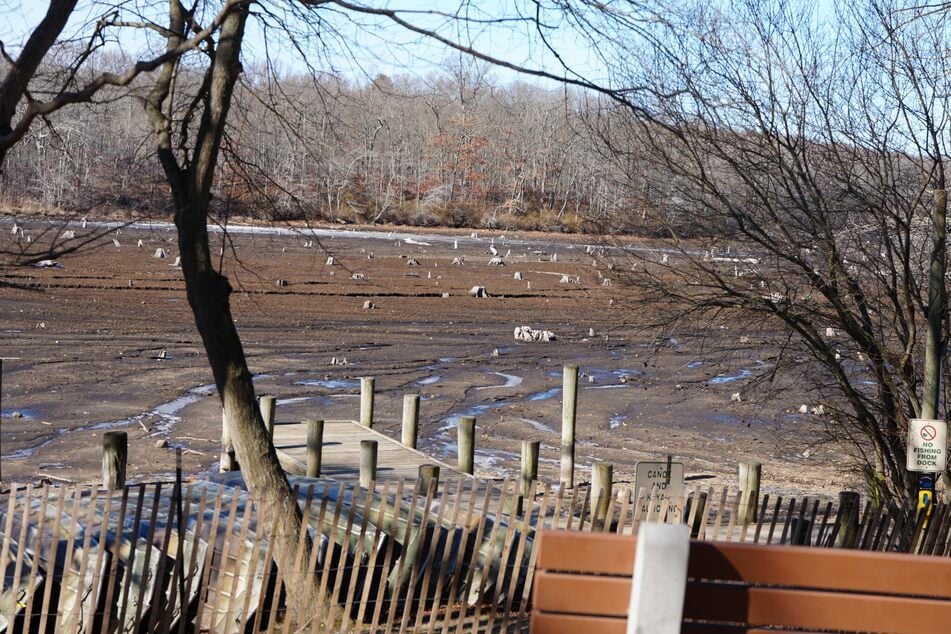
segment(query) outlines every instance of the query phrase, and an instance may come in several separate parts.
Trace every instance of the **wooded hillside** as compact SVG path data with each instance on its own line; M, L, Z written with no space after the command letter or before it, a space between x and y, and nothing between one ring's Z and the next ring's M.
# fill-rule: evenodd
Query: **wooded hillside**
M650 189L629 157L622 167L587 128L590 97L519 82L503 84L493 79L487 68L473 64L448 68L423 78L379 76L360 85L331 76L275 75L272 69L246 68L225 145L227 151L215 192L218 214L280 220L318 220L349 223L386 223L574 231L598 228L609 218L623 215L642 219L641 230L658 229L647 209L664 206L657 192ZM115 92L95 104L55 114L51 125L36 127L8 158L0 188L5 206L88 212L116 211L161 216L168 214L167 188L152 146L142 143L147 125L134 88L128 93ZM178 125L190 126L188 104L182 103L176 117ZM50 81L66 72L49 70Z

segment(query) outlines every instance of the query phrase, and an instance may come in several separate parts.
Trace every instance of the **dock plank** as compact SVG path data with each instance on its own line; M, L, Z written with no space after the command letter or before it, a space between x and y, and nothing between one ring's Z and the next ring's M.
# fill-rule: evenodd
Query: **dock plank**
M472 477L455 467L417 450L405 446L399 441L351 420L326 420L324 424L321 475L340 480L359 480L360 440L374 440L378 442L377 481L416 478L421 464L437 464L440 468L440 478ZM279 422L274 425L274 444L282 465L287 472L294 475L304 475L306 468L306 443L307 427L304 422Z

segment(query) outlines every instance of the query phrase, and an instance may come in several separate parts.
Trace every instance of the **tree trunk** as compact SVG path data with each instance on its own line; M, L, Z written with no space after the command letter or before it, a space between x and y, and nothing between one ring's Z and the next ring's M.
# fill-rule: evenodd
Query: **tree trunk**
M158 154L172 193L181 260L187 295L221 401L223 414L245 481L251 493L260 504L265 534L275 535L274 560L279 567L292 565L298 539L303 529L302 515L265 426L255 398L252 378L230 308L231 286L227 278L214 268L208 234L207 218L218 157L235 85L241 75L240 50L249 9L247 4L240 4L222 22L219 39L196 103L200 103L201 118L193 137L193 150L176 157L175 127L165 109L177 69L177 61L167 63L144 104L158 141ZM171 0L168 48L176 46L183 36L187 14L179 0ZM314 595L314 585L306 583L288 583L287 588L291 604L301 606ZM311 545L308 540L302 561L310 561ZM302 578L301 571L288 571L284 578Z

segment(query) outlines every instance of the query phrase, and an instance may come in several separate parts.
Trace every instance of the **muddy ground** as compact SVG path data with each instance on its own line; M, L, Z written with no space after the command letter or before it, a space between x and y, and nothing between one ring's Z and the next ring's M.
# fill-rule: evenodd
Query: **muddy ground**
M337 230L317 239L296 233L234 232L225 244L218 233L212 238L235 287L233 308L258 392L278 396L278 421L358 417L359 376L376 376L378 429L398 439L403 393L421 393L420 449L453 461L455 417L477 416L477 474L490 478L517 475L521 440L541 440L541 478L557 482L560 435L562 366L579 365L577 479L587 481L593 461L614 463L616 481L632 480L637 460L683 459L688 478L704 484L734 484L738 460L763 461L765 490L817 494L862 486L833 447L822 444L821 417L796 412L809 395L785 395L782 402L754 403L741 395L768 365L769 351L734 353L729 344L740 331L699 347L629 327L631 310L647 311L618 284L604 285L617 274L590 254L583 239L552 235L505 235L499 232L420 234L415 230L358 232ZM221 418L210 373L186 302L173 229L141 226L112 230L94 247L59 260L62 269L3 265L0 293L3 370L0 463L2 481L94 482L99 478L101 437L106 429L123 429L130 435L129 479L137 481L166 478L174 471L175 447L184 447L184 468L191 477L216 470ZM51 239L41 223L16 219L24 232L13 235L14 218L0 218L0 251ZM555 332L555 342L517 342L512 331L521 324ZM100 226L69 225L79 241ZM502 255L506 266L489 266L492 247ZM491 297L470 297L470 288L484 285Z

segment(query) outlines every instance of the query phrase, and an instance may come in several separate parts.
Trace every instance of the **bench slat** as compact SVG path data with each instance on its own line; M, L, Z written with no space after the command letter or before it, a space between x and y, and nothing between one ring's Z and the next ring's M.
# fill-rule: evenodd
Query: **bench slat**
M804 547L701 542L692 542L688 566L688 582L682 631L691 634L756 633L811 630L872 631L893 634L920 634L951 623L951 564L947 558ZM538 538L532 631L559 633L592 631L621 633L625 630L637 542L632 536L543 530Z
M608 618L604 617L563 615L540 613L536 611L532 614L530 631L534 634L582 634L586 633L609 634L626 634L626 618Z
M689 582L686 591L684 614L685 619L740 622L758 626L774 625L790 628L810 628L854 632L869 631L893 634L918 634L931 631L940 624L951 623L951 603L942 600L900 598L877 595L869 595L720 584Z
M769 546L727 543L709 543L696 541L691 543L688 571L688 577L748 582L754 584L775 584L807 588L922 596L951 599L951 569L946 558L848 550L811 548L795 546Z
M767 629L738 624L689 623L685 622L681 628L681 634L824 634L820 632L811 632L800 629L771 628Z
M539 533L538 553L536 567L542 569L620 575L630 577L633 573L636 548L636 537L608 533L581 533L577 531L545 530Z
M556 573L540 569L535 576L535 588L534 605L536 609L545 612L626 617L628 612L632 583L631 578Z

